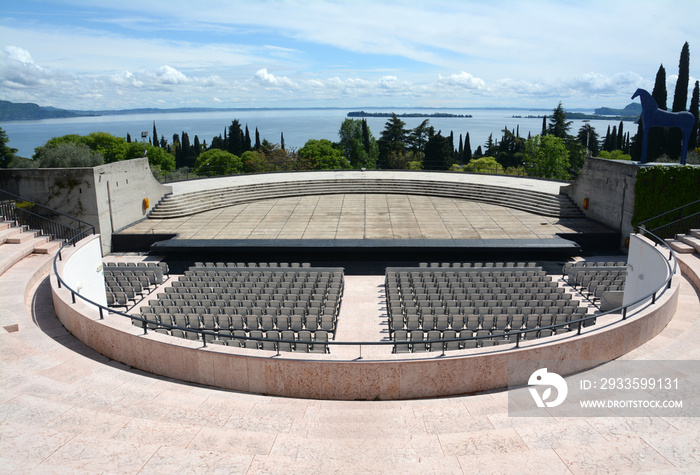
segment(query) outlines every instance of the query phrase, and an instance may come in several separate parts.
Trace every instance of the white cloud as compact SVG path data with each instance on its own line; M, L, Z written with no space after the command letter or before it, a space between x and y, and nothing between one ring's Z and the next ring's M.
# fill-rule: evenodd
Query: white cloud
M277 77L270 73L268 71L265 67L257 71L254 76L254 80L259 84L266 87L277 88L290 88L295 89L298 87L297 84L287 77L283 76Z
M486 84L484 80L473 76L473 75L463 71L462 72L448 76L438 75L437 85L442 86L458 87L460 88L472 90L482 90L486 89Z

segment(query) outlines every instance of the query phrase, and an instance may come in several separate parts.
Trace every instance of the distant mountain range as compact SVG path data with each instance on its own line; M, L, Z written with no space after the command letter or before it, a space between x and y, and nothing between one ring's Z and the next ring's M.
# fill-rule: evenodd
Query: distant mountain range
M595 109L594 113L597 115L628 116L634 116L636 117L640 115L642 111L642 107L640 103L631 103L622 109L616 109L604 107Z
M166 113L199 112L208 112L232 110L259 110L268 108L181 108L167 109L149 108L118 110L105 110L91 111L69 110L52 107L43 107L33 103L15 103L7 101L0 101L0 121L35 120L56 118L89 117L111 115L145 114ZM614 116L621 119L636 120L641 112L641 104L631 103L623 109L615 109L604 107L595 110L595 116ZM320 107L311 109L339 109L335 107L327 108ZM294 109L292 108L273 108L277 109Z

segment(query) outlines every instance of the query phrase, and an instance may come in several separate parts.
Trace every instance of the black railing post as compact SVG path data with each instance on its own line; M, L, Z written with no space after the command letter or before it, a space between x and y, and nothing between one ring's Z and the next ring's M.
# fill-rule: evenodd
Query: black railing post
M103 308L104 307L100 306L99 309L100 320L103 320L104 319L103 314Z
M72 303L75 304L76 302L75 293L71 291Z

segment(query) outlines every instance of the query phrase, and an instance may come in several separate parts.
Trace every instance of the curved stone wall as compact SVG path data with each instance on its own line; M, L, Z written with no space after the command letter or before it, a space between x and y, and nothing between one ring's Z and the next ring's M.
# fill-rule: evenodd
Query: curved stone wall
M539 362L548 362L549 370L562 374L570 374L619 357L638 347L658 334L672 318L677 305L679 280L677 275L670 288L660 292L655 303L630 313L624 322L612 316L601 318L595 326L584 329L581 335L563 335L522 343L521 348L501 347L461 351L441 357L427 357L423 355L389 355L384 359L341 360L330 355L307 354L288 356L276 356L269 352L201 344L151 332L146 335L123 317L107 314L101 321L97 309L78 298L72 303L71 293L64 287L59 289L56 275L51 276L55 310L60 320L71 333L90 347L110 358L151 373L200 384L247 392L291 397L352 400L359 399L404 399L453 396L508 386L508 362L512 359L531 361L535 368ZM90 240L100 238L93 236L83 240L74 248L65 248L57 269L60 274L67 262L85 249ZM526 383L527 374L520 380L511 382Z

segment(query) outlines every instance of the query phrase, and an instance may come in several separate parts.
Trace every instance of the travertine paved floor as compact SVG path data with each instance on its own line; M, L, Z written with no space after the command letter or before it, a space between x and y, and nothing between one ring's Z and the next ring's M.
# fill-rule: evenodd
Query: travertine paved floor
M0 333L0 473L14 473L245 473L249 474L370 473L462 474L471 473L700 473L700 418L629 417L583 418L509 418L506 391L433 400L397 401L322 401L270 397L230 392L178 382L145 374L96 354L68 334L52 315L48 283L44 280L32 302L34 320L21 320L18 333ZM696 329L700 323L699 293L683 280L677 314L661 334L627 356L636 359L700 359L700 344Z
M531 239L552 238L556 233L607 232L606 228L586 219L557 219L499 206L467 200L409 195L375 194L338 194L263 200L252 203L213 210L185 217L171 219L146 219L126 229L121 233L146 234L150 233L177 234L180 239L509 239Z

